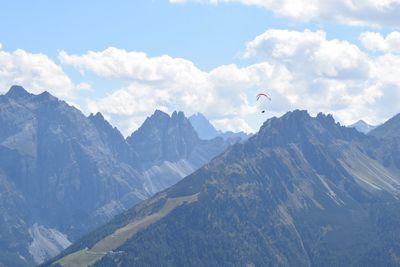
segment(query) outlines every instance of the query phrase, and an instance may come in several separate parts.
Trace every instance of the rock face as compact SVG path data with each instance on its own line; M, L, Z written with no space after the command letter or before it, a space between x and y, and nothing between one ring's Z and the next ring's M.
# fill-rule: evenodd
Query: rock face
M214 126L210 123L204 115L200 113L196 113L189 117L190 122L194 128L197 132L200 138L205 140L214 138L218 136L219 136L220 132L216 130Z
M195 131L188 120L184 115L183 112L174 112L171 117L167 114L161 111L157 110L153 115L144 122L142 126L129 137L127 138L127 142L131 145L132 149L137 152L142 160L143 165L147 167L160 164L164 161L174 162L184 158L189 158L195 147L200 141Z
M211 140L201 140L189 121L182 112L174 112L171 116L161 111L157 110L153 115L146 119L142 126L129 137L127 138L127 142L140 159L142 173L146 179L145 186L148 191L155 193L174 184L206 163L212 158L222 152L230 143L225 141L221 138L214 138Z
M231 138L232 139L246 140L252 135L241 132L231 132L233 131L224 132L216 130L214 126L210 123L204 115L200 113L196 113L189 117L189 120L193 127L196 131L197 132L199 137L204 140L208 140L212 139L216 137L221 137L226 140Z
M400 152L399 154L400 148L400 114L398 114L380 126L373 130L367 135L375 137L380 140L379 141L380 144L384 144L383 146L381 145L379 157L382 158L385 166L391 168L400 168Z
M376 137L381 138L387 138L385 139L392 138L390 139L396 138L400 138L400 114L398 114L380 126L370 132L369 134Z
M137 138L135 134L127 142L118 130L110 125L100 113L86 117L80 111L46 92L39 95L30 94L23 87L13 86L6 95L0 95L0 265L13 266L25 266L48 258L90 230L108 221L117 214L181 179L221 152L226 146L222 140L200 141L194 131L186 130L190 124L182 113L174 113L171 118L166 114L155 113L154 117L160 116L160 121L156 118L148 121L150 129L146 124L136 132L142 139ZM147 129L166 133L165 140L152 135ZM163 119L168 117L170 121L168 129L164 129ZM158 141L164 146L156 147Z
M349 127L354 128L358 131L365 134L369 134L368 133L376 128L376 126L371 125L362 120L360 120L355 123L351 125L349 125Z
M21 241L35 242L30 235L26 235L29 228L34 224L43 225L48 228L56 229L65 235L67 239L73 240L95 226L107 221L114 215L149 195L142 186L143 181L140 175L135 169L118 158L118 154L104 137L105 134L98 130L95 124L78 110L70 106L47 93L32 95L19 86L13 86L6 95L0 97L0 171L3 188L0 198L6 213L21 225L22 239L14 231L15 226L3 217L4 226L0 229L16 241L2 245L1 251L13 251L13 246ZM120 202L119 209L115 209L107 216L99 212L103 207L116 200ZM38 259L38 257L24 253L20 258L30 262L32 257ZM8 206L8 200L19 207ZM22 252L29 248L24 243ZM16 200L10 200L7 195L11 195Z
M387 145L385 140L362 134L354 129L340 126L330 115L309 116L306 111L290 112L280 118L273 118L264 123L259 132L244 143L237 143L207 164L175 185L118 216L108 224L88 235L72 246L53 262L63 265L78 261L83 267L92 264L97 266L255 266L398 266L400 254L400 200L400 170L395 158L400 151L383 153Z
M49 258L56 256L60 251L71 245L71 242L67 238L67 237L58 231L54 229L48 229L42 226L35 224L29 229L29 233L33 241L29 247L29 251L31 255L33 255L35 262L42 262Z

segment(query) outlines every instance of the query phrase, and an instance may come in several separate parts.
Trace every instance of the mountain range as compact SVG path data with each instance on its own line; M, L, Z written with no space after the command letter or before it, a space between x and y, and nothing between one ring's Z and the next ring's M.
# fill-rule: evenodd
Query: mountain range
M313 118L305 111L296 110L281 117L268 119L258 132L246 141L234 144L208 163L176 184L115 217L112 221L82 238L46 265L61 266L384 266L399 266L400 260L400 184L399 121L398 116L365 135L352 128L344 127L334 121L333 116L320 114Z
M211 140L201 140L182 112L174 112L171 116L161 111L157 111L145 121L143 125L129 137L125 139L119 131L105 120L101 113L93 114L87 117L80 111L46 92L37 95L31 94L19 86L14 86L4 95L0 96L0 266L30 266L51 258L89 231L105 223L124 210L175 183L203 165L226 148L231 143L219 137Z
M170 115L158 110L148 117L140 128L126 138L99 113L86 116L80 111L46 92L38 95L31 94L19 86L13 86L6 95L0 95L0 257L0 266L31 266L47 260L66 248L62 253L42 265L81 266L227 266L237 265L256 266L398 266L400 262L399 200L400 188L400 119L399 114L366 134L359 129L344 127L334 121L333 116L321 114L313 118L305 111L292 111L279 118L272 118L266 121L257 134L250 136L243 133L224 133L216 130L201 113L188 118L181 112L174 112Z

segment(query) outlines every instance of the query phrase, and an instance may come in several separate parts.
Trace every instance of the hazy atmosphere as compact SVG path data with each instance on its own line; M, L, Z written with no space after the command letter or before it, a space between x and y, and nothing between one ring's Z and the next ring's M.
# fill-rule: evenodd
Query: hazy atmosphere
M320 112L331 113L343 124L350 124L362 119L371 124L379 124L397 113L400 99L400 69L393 67L400 63L400 33L396 31L400 23L399 15L400 5L398 1L289 1L226 1L155 0L151 1L10 1L3 3L0 13L0 89L4 94L12 84L21 85L36 93L46 90L78 107L87 114L99 111L126 135L133 131L157 108L169 113L175 110L183 110L187 116L199 111L205 114L218 129L255 132L266 118L297 108L309 110L313 114ZM255 101L255 93L267 90L273 99L265 114L259 115L260 104Z
M79 1L51 0L23 1L3 1L0 10L0 267L114 267L148 266L229 267L233 266L332 267L342 266L385 267L400 266L400 0L187 0Z

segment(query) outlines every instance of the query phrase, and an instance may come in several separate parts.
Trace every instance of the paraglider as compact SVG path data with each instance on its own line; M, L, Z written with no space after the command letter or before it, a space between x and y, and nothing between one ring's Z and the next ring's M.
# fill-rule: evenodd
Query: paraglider
M268 94L264 93L259 93L259 95L258 93L256 97L257 101L263 96L270 100L271 100L271 98Z
M264 97L271 101L271 98L268 94L264 93L258 93L256 97L256 99L258 102L260 98L263 97ZM262 110L261 113L265 113L265 110Z

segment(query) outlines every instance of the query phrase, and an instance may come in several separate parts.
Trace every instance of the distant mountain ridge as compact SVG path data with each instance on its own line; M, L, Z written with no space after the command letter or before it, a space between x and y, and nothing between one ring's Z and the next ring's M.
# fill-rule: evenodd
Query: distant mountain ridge
M139 153L141 158L145 161L147 166L157 165L166 160L173 162L183 158L188 158L195 146L200 140L198 137L196 132L191 125L188 119L184 116L183 112L175 112L170 116L162 111L156 110L152 116L146 119L142 126L130 136L127 139L127 141L133 149Z
M354 128L360 132L366 134L375 129L378 126L374 126L369 124L362 120L360 120L352 124L347 127L351 127Z
M387 121L386 122L370 132L369 134L376 137L383 138L399 138L400 128L400 114L397 114L397 115L393 117Z
M229 144L221 138L209 141L200 141L192 128L188 135L183 134L190 124L183 113L174 113L172 117L159 111L147 121L152 127L152 131L146 132L146 124L139 128L134 136L125 140L117 128L110 125L99 112L86 117L80 111L46 92L38 95L31 94L19 86L14 86L4 95L0 95L0 209L0 221L0 265L13 266L29 266L54 256L59 250L91 229L108 221L115 215L159 191L175 183L201 166L222 151ZM159 136L158 142L167 145L164 151L171 151L172 154L162 153L153 162L146 157L146 153L158 147L147 134L164 131L163 124L155 119L158 115L171 122L166 135Z
M201 140L189 121L185 116L183 112L173 112L171 116L157 109L152 116L147 118L141 127L129 136L126 140L132 151L135 151L142 164L141 169L146 179L145 186L150 192L155 193L172 185L187 175L193 172L212 158L222 152L232 142L225 141L221 138L214 138L210 140ZM159 177L162 176L162 181Z
M235 139L236 138L240 138L241 140L245 140L249 138L251 135L244 132L234 132L230 131L224 132L217 130L215 128L207 119L203 114L199 113L196 113L189 117L189 120L201 139L208 140L212 139L216 137L221 137L226 140L227 139L231 138Z
M360 133L354 129L341 126L329 115L319 114L312 118L307 112L295 110L279 118L272 118L265 122L259 132L243 143L237 143L207 164L175 185L118 216L108 224L88 235L72 246L54 261L65 267L71 262L78 262L83 266L207 266L397 266L400 253L400 231L398 227L400 220L400 166L398 160L399 150L387 151L387 146L393 147L390 138L386 139ZM388 126L382 126L375 131L384 131Z

